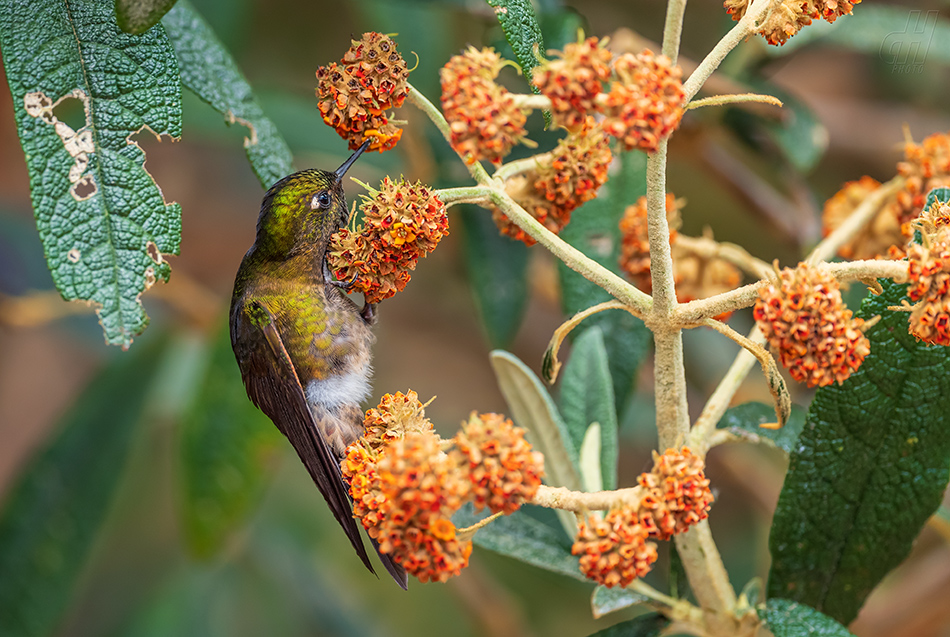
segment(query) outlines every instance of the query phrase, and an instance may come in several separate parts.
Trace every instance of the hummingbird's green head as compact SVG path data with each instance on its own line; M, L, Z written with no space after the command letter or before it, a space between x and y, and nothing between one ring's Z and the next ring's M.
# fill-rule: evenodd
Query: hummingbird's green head
M339 168L333 172L314 169L300 171L282 179L273 185L264 196L258 221L256 248L270 258L284 258L301 250L316 248L322 254L332 234L348 222L349 215L342 183L344 174L368 146L368 142L362 146Z

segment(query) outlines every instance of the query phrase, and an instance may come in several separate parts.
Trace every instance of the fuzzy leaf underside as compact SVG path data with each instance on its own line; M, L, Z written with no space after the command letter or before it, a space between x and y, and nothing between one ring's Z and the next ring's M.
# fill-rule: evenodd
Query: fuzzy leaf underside
M881 321L867 332L872 349L859 370L842 384L819 389L810 407L804 428L790 456L790 464L773 522L770 539L772 566L768 587L769 597L790 599L809 605L844 624L850 623L877 582L906 557L922 526L938 507L950 476L950 349L925 345L908 334L908 313L887 310L905 298L905 286L882 280L884 291L880 296L870 295L863 303L859 317L882 316Z
M178 60L183 85L223 115L227 124L240 123L249 129L244 144L246 154L253 170L264 188L268 188L277 181L293 172L292 155L290 149L272 121L266 116L252 90L234 60L205 21L186 0L180 0L164 18L163 23Z
M116 23L111 3L88 0L39 0L32 2L1 0L0 5L0 44L14 105L19 138L26 157L34 211L47 262L58 290L66 300L88 301L96 306L107 342L128 347L149 321L138 297L157 280L167 280L171 270L162 255L178 253L181 227L180 206L165 203L160 189L144 167L145 154L130 137L145 129L159 135L181 136L181 97L176 60L162 28L154 28L137 37L122 32ZM84 124L75 129L58 117L59 100L79 100L84 108Z

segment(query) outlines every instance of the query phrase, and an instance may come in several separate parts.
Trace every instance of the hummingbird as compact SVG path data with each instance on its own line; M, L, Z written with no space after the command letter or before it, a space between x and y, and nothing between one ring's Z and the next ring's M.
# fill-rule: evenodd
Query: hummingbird
M363 413L359 404L370 396L372 326L376 320L374 304L365 303L362 309L346 295L347 282L338 282L330 272L325 256L331 235L350 221L341 179L370 143L366 142L334 172L312 169L294 173L275 183L263 197L254 242L238 268L230 309L230 338L248 396L290 441L365 566L375 574L360 535L339 463L347 447L363 434ZM402 589L407 589L407 573L371 539L383 565Z

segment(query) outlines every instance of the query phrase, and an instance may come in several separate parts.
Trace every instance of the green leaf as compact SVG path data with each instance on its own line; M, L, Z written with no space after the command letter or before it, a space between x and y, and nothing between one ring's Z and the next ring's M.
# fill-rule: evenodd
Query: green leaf
M160 21L162 17L174 6L176 0L115 0L115 10L118 24L121 29L127 33L139 35L145 32Z
M808 413L805 426L790 459L790 465L774 517L770 540L772 567L768 589L770 597L788 598L810 605L842 623L850 623L875 585L906 557L922 526L938 507L950 476L950 349L925 345L908 334L908 313L887 310L905 299L905 286L882 280L884 291L880 296L869 295L858 314L865 318L881 314L882 320L867 332L872 349L859 370L842 384L819 389Z
M787 599L769 599L765 608L759 610L759 617L764 620L775 637L854 637L845 627L826 615L806 605Z
M144 130L179 138L181 125L180 87L176 60L162 28L155 28L137 37L119 31L111 4L95 0L21 2L0 0L0 41L7 78L13 95L18 132L29 170L32 202L47 262L57 288L66 300L83 300L95 305L108 343L127 347L149 322L138 297L157 280L167 280L171 270L163 255L178 253L181 225L179 204L166 204L159 188L144 167L145 152L130 138ZM70 106L81 112L81 123L59 120Z
M540 94L539 89L532 84L532 71L539 63L539 58L544 55L544 44L541 30L537 16L530 0L485 0L493 8L507 40L516 56L525 78L533 93ZM547 126L550 126L550 114L545 110L544 117Z
M726 429L744 441L761 444L780 449L787 454L793 451L805 423L805 411L796 405L792 406L791 414L785 426L780 429L763 428L759 425L776 422L775 406L763 403L750 402L731 408L725 412L717 425L718 429Z
M165 340L153 340L130 354L121 355L92 381L60 424L58 434L47 449L33 458L10 493L0 514L0 619L5 637L49 635L67 608L72 590L94 540L106 516L139 424L151 383L156 374L156 361Z
M214 344L208 369L196 393L196 399L185 414L182 425L181 449L183 486L182 515L187 542L193 554L204 559L214 557L226 544L226 539L241 528L253 506L260 500L283 446L283 436L247 398L232 350L228 330L223 330Z
M652 614L643 615L628 621L621 622L612 626L592 634L588 637L658 637L671 621L664 616L657 613L650 613Z
M579 558L571 554L570 544L565 535L559 533L553 528L521 511L516 511L513 515L500 517L477 531L472 541L480 547L511 557L535 566L583 581L590 582L579 570ZM469 502L453 516L453 521L458 528L468 527L487 517L488 511L476 513Z
M553 401L540 380L525 364L512 354L501 350L496 350L490 353L491 363L501 390L511 411L513 420L526 431L529 441L544 455L547 483L577 491L582 490L579 463L579 452ZM568 535L576 533L576 520L573 514L566 511L557 510L557 514Z
M591 423L600 423L600 464L603 487L596 489L586 485L588 491L616 489L617 483L618 445L618 427L612 381L602 329L593 325L578 336L573 345L570 358L565 366L561 382L560 409L569 434L578 449Z
M162 21L178 59L182 84L224 116L228 124L239 123L249 130L244 142L245 151L251 166L263 187L268 188L275 182L293 172L292 155L286 142L270 119L266 116L236 63L201 16L195 11L187 0L180 0Z
M528 250L524 243L502 236L486 210L470 206L462 206L461 217L466 264L476 304L490 344L497 348L504 348L510 344L522 322L528 299L527 272Z
M621 154L621 168L601 189L598 197L588 202L573 212L571 221L560 233L560 237L600 264L619 274L620 237L619 222L627 205L632 205L645 191L646 155L635 151ZM603 332L617 412L621 410L633 389L635 374L648 353L652 336L640 320L621 310L610 310L586 319L585 325L598 325ZM559 263L563 310L570 315L613 298L609 294L563 264Z
M844 16L833 23L815 22L797 34L781 47L766 47L770 55L775 57L782 56L817 41L844 46L859 51L879 56L882 61L898 70L914 65L922 65L925 61L950 64L950 21L933 11L926 12L916 9L879 5L856 6L853 15Z
M601 585L597 585L594 590L591 597L591 608L594 619L598 619L610 613L624 609L634 605L645 603L651 601L645 596L624 588L608 588Z

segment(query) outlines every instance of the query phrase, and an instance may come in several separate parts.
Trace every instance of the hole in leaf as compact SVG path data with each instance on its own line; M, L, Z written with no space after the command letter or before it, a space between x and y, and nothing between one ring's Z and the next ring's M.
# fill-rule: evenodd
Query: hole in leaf
M86 126L86 117L82 100L72 97L68 97L61 100L53 109L53 114L59 121L63 122L76 131Z
M94 180L89 176L87 175L73 185L71 191L76 200L81 201L89 198L97 192L97 187Z

